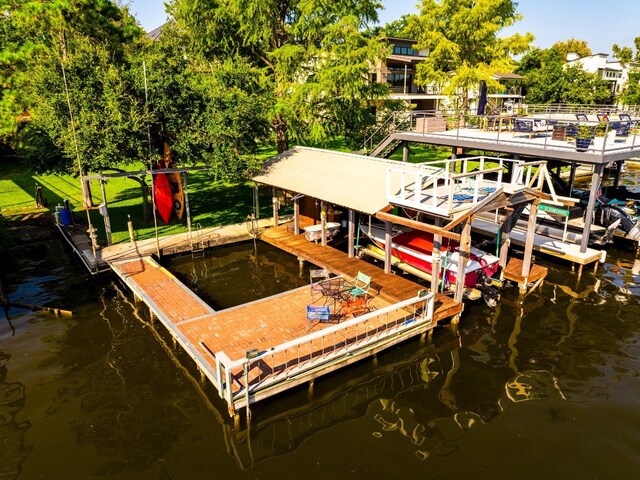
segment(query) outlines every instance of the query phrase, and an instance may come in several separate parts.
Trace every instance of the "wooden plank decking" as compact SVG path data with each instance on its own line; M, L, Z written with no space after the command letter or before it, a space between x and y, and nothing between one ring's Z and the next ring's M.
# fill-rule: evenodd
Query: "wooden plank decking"
M302 234L294 235L287 229L287 225L267 229L261 236L262 240L320 267L324 268L337 275L353 278L361 271L372 278L372 284L379 290L379 295L393 303L399 302L414 297L418 291L425 289L418 284L395 274L386 274L378 267L357 258L349 258L347 254L329 246L325 247L308 241ZM454 316L462 311L462 305L448 296L437 293L435 301L434 321L439 321Z
M245 384L242 370L235 369L220 375L217 354L234 361L245 358L248 351L268 352L291 342L301 342L291 351L285 351L262 358L252 366L248 374L249 385L253 388L269 385L264 391L259 391L252 397L251 402L268 397L388 347L435 325L435 321L413 331L409 328L416 318L415 310L403 308L393 309L398 300L415 298L420 286L399 277L384 275L380 269L359 260L344 262L342 273L348 274L359 270L371 273L378 282L380 294L373 294L369 304L373 310L371 318L361 325L349 326L347 321L340 334L330 333L320 341L304 340L309 333L307 329L306 306L312 301L309 286L236 307L216 312L169 272L148 256L110 263L112 269L138 297L148 305L153 316L157 317L218 390L233 395L244 392ZM438 301L441 318L459 313L462 307L443 295ZM311 364L319 361L327 364L292 381L288 372L297 365ZM315 323L311 329L315 333L335 327L335 323ZM355 355L347 349L370 340L372 345L368 350L364 348ZM324 248L335 257L347 256L331 248ZM338 325L350 317L343 315ZM376 311L389 312L377 316ZM379 337L387 331L388 337ZM322 262L326 265L330 262L326 259ZM234 400L230 405L238 405Z

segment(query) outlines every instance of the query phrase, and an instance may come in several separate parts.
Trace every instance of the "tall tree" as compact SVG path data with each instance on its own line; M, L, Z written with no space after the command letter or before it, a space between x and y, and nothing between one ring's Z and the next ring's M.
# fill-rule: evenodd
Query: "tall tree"
M613 43L612 50L613 56L620 61L624 63L636 62L640 62L640 36L634 38L634 42L635 50L631 47L625 46L620 47L619 45Z
M591 56L592 52L586 40L579 40L572 37L566 41L559 41L553 44L551 48L555 50L562 61L566 61L568 53L575 53L581 57Z
M620 97L620 103L627 105L640 105L640 71L636 69L629 71L629 77L627 82Z
M112 0L57 0L51 3L34 0L7 0L2 21L2 41L0 52L0 64L3 70L3 80L0 104L0 129L5 138L20 133L15 139L21 147L25 139L30 141L25 150L32 152L48 145L56 147L60 154L50 157L64 160L58 168L79 164L80 173L85 173L88 168L103 165L106 158L127 158L129 132L137 130L139 113L135 108L131 97L122 94L127 88L123 80L122 69L129 46L142 32L125 9L120 9ZM31 121L19 132L15 112L28 111ZM91 196L88 183L82 182L84 205L91 206ZM47 136L46 141L34 142L34 131ZM66 87L62 71L64 65L71 70ZM71 108L65 94L67 86L70 91ZM75 116L77 121L71 123L71 116Z
M161 126L160 148L165 141L169 143L174 159L181 164L205 163L216 178L230 179L240 177L253 165L258 145L268 138L269 125L267 113L270 96L258 69L250 66L246 60L238 56L224 60L207 60L197 53L188 51L188 46L174 25L168 24L158 40L150 43L144 51L138 65L145 61L148 80L149 118L153 126ZM143 77L141 70L137 78L141 81Z
M179 28L187 33L191 47L211 59L241 55L260 70L273 93L273 101L269 110L272 126L275 132L278 151L282 152L288 148L290 138L301 140L322 140L334 135L353 135L374 119L368 109L387 94L386 86L369 81L370 64L386 54L386 46L382 37L372 38L364 33L365 26L377 20L377 10L382 6L378 0L339 0L331 2L319 2L307 0L175 0L169 9Z
M429 56L417 65L417 81L424 85L433 84L444 86L444 93L450 95L461 95L461 108L464 112L468 108L469 91L477 86L484 79L489 87L500 88L498 82L491 78L495 72L510 72L516 66L511 56L525 52L534 38L529 32L524 35L516 34L506 37L498 37L501 30L512 25L522 17L516 11L517 4L511 0L422 0L420 14L410 17L408 31L418 42L417 48L428 50Z

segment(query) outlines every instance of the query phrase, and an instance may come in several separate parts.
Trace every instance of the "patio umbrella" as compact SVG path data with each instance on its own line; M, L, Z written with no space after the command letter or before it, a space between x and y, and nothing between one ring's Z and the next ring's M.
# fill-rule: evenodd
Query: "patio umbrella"
M486 83L483 79L480 83L480 90L478 102L477 115L484 115L486 107L487 101L487 87Z

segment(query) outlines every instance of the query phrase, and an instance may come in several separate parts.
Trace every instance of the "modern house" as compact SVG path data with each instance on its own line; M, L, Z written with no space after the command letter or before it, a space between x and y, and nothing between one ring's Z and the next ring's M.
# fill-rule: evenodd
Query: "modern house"
M373 81L389 84L392 99L403 100L412 106L414 110L425 110L430 111L443 109L451 106L451 100L449 96L443 94L441 85L434 84L423 86L416 84L416 75L417 65L428 56L428 51L416 49L417 40L395 37L388 37L388 41L391 47L391 51L384 61L379 63L374 69L372 76ZM505 87L503 92L488 94L488 110L498 112L515 110L522 102L522 84L524 77L511 73L497 73L492 77ZM471 93L472 109L480 92L476 91Z
M418 86L415 81L416 77L416 66L426 58L429 53L425 50L419 50L415 48L416 40L394 37L387 37L391 47L391 52L384 61L379 63L374 69L372 76L373 81L389 84L391 92L391 98L405 101L413 106L417 110L435 110L440 108L440 102L447 100L447 96L441 94L440 87L435 85L425 86Z
M582 57L575 53L568 53L566 61L566 65L570 66L577 65L581 66L581 68L590 73L597 73L601 79L610 82L612 99L621 93L625 85L629 79L629 71L640 68L640 63L636 62L622 62L616 59L609 59L608 54L600 53Z

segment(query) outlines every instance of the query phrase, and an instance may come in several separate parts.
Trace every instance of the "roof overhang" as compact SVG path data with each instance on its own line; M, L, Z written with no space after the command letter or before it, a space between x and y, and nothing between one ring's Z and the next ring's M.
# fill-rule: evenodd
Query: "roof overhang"
M372 215L388 207L387 190L387 171L389 167L399 166L397 161L306 147L295 147L272 158L265 163L261 172L251 178L255 182L319 199L341 207ZM417 173L418 168L408 164L403 164L403 168L411 169L415 168ZM398 180L398 185L388 185L396 192L400 187Z

